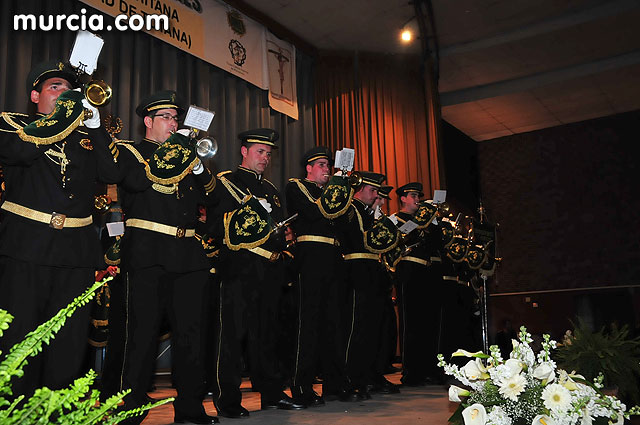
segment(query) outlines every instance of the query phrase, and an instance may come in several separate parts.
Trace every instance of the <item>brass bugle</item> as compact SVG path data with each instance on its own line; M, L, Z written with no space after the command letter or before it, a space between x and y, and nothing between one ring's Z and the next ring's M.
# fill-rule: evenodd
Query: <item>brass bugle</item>
M112 97L112 90L110 86L102 80L92 80L84 86L84 94L89 103L96 107L104 106L109 103Z
M354 187L358 187L362 185L363 179L362 175L359 172L355 171L348 176L348 178L350 186Z
M209 158L215 156L218 150L218 145L216 139L206 137L201 139L197 140L195 147L196 152L199 157L204 158Z

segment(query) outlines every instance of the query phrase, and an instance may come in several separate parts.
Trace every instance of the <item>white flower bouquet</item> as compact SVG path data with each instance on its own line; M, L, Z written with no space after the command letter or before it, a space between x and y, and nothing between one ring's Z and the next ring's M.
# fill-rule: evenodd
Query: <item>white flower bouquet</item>
M549 352L557 345L547 334L543 336L542 349L536 356L530 346L532 339L525 327L521 327L518 341L512 339L513 349L508 360L503 360L498 346L491 346L489 355L482 352L471 353L464 350L457 350L451 357L462 356L472 358L463 368L445 362L442 354L438 355L438 366L443 367L446 374L454 377L467 388L462 388L452 385L449 389L449 400L461 403L458 409L448 421L453 424L479 425L622 425L625 418L640 414L640 407L636 406L627 411L626 406L615 397L601 393L603 376L601 375L592 382L587 381L580 375L558 369Z

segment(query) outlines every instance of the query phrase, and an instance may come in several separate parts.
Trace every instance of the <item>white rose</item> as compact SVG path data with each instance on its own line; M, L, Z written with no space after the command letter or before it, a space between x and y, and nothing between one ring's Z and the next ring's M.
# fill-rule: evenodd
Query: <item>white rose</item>
M509 372L509 377L512 377L519 374L522 370L523 366L521 361L517 359L508 359L504 364L507 368Z
M546 383L550 383L554 381L556 377L554 369L546 363L542 363L536 367L533 371L533 376L537 379L542 381L546 381Z

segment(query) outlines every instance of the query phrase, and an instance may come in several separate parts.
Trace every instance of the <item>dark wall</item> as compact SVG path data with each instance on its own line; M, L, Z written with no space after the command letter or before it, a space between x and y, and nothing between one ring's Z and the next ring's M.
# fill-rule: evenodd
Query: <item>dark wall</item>
M499 224L498 255L504 258L490 292L530 291L563 288L577 288L640 284L640 212L639 168L640 147L638 132L640 128L640 111L628 113L478 143L478 163L481 191L489 216Z
M447 190L447 201L451 207L451 211L456 214L460 212L470 216L476 216L479 199L477 157L478 143L445 121L442 121L442 148L444 163L446 187L442 188ZM424 194L429 197L434 194Z

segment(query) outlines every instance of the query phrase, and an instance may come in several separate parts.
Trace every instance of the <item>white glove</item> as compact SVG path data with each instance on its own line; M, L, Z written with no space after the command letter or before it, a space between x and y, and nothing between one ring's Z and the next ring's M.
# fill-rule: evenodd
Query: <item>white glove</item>
M197 158L197 162L193 169L193 173L196 175L198 175L202 173L204 171L204 167L202 163L199 158Z
M92 117L84 120L83 124L88 128L94 129L99 128L101 123L100 118L100 114L97 108L90 104L86 99L82 99L82 104L84 108L90 110L92 113Z
M377 219L381 217L382 215L381 207L378 204L375 208L374 213L374 218Z
M265 199L259 199L259 201L263 208L269 213L271 213L272 209L271 204Z
M339 170L333 175L337 176L341 176L343 175L342 170Z
M188 129L181 129L176 131L176 133L178 133L186 137L190 137L190 130Z

